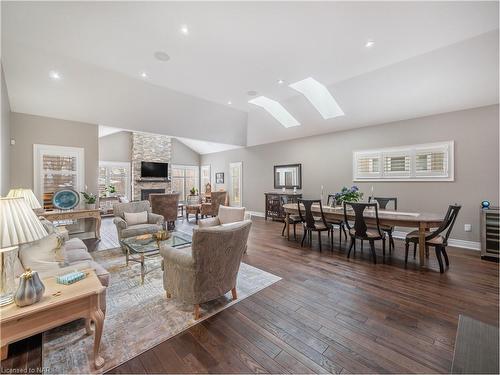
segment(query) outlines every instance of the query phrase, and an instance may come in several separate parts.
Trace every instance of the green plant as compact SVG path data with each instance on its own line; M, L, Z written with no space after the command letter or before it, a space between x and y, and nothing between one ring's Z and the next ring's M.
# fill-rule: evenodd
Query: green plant
M197 189L194 187L193 186L190 190L190 194L192 195L196 195L198 193L198 189Z
M337 193L334 195L335 201L337 204L341 204L344 202L357 202L361 200L363 196L363 192L359 192L359 188L357 186L353 186L350 188L344 186L341 190L341 191Z
M95 194L86 192L81 192L81 193L83 196L86 204L95 204L96 202L96 198L97 198Z
M117 193L116 192L116 187L113 185L109 185L106 187L106 191L110 193L111 194Z

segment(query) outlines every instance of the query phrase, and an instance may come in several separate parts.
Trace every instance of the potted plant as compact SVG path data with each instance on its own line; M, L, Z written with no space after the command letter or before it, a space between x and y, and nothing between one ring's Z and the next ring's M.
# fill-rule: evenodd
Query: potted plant
M337 193L334 195L335 203L335 204L339 205L343 205L343 202L357 202L361 200L363 196L363 193L359 191L358 187L354 185L350 188L344 186L341 190L341 191Z
M111 197L115 195L116 193L116 187L113 185L109 185L105 187L106 192L106 196L109 197Z
M82 196L83 195L85 203L85 207L88 209L95 209L96 207L96 198L97 198L95 194L86 192L81 192Z
M197 195L198 191L199 190L194 187L193 186L190 190L190 194L193 195Z

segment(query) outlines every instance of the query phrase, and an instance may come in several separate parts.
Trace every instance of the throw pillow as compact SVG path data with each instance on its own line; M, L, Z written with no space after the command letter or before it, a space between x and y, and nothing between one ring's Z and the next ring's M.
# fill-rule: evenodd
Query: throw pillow
M129 213L125 212L124 214L125 220L129 226L134 225L143 224L147 224L148 222L148 215L147 211L142 211L144 212L134 213Z
M221 225L241 221L243 221L245 216L245 207L232 207L220 205L219 207L218 218Z
M21 246L19 250L19 257L25 269L29 268L38 272L48 272L57 271L60 267L64 266L65 252L64 246L61 246L62 242L61 238L55 233L53 233L48 236L38 241Z

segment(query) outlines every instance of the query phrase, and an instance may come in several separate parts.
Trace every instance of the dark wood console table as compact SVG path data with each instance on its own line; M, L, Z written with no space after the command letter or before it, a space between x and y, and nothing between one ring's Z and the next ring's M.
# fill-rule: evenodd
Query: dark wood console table
M270 219L276 220L283 221L285 217L285 212L283 208L283 203L296 203L298 198L302 198L302 194L298 193L267 192L269 193L265 193L265 219L272 218Z

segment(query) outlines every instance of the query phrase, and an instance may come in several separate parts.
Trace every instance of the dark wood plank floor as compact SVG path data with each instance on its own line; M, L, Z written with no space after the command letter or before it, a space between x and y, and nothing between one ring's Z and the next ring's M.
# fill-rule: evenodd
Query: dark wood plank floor
M429 260L430 269L419 269L414 260L405 269L402 242L396 240L397 250L383 261L379 256L377 265L372 264L368 250L362 254L358 251L355 259L346 260L346 249L339 249L337 241L333 253L325 246L321 254L316 241L311 248L301 248L299 243L287 240L280 236L282 224L255 218L244 262L281 276L283 280L244 300L112 370L111 373L322 373L444 373L450 370L458 317L461 313L498 326L498 264L480 260L478 252L449 247L451 268L444 274L440 274L432 252ZM1 364L6 368L11 366L27 368L41 366L40 359L34 361L32 356L41 351L33 338L29 347L13 348L11 356Z

